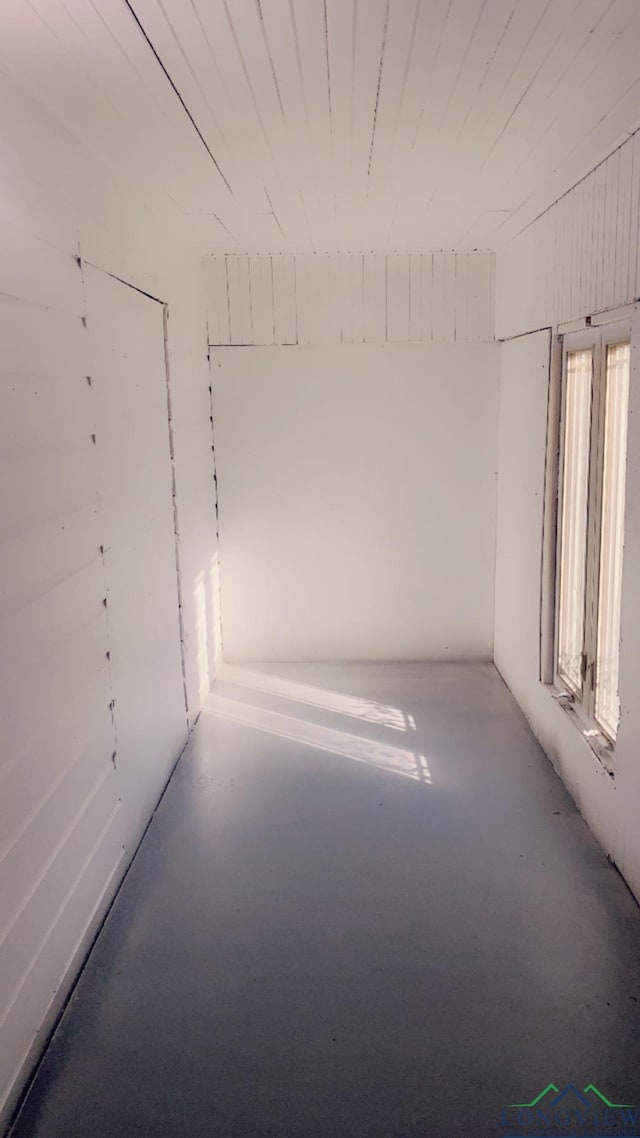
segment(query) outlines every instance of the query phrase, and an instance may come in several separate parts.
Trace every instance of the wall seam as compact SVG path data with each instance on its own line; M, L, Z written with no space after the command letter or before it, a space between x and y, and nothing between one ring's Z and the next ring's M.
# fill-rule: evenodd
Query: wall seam
M214 498L216 529L216 554L218 561L218 622L220 642L220 659L224 659L223 613L222 609L221 562L220 537L219 508L218 486L215 441L214 417L213 408L213 381L211 363L211 348L216 345L208 344L207 357L209 372L209 387L208 385L210 411L211 446L213 469ZM207 318L207 338L209 336Z
M113 767L117 769L118 738L115 708L116 704L113 681L113 671L111 654L112 648L112 632L109 605L109 590L107 570L104 523L100 490L100 475L97 471L96 486L96 499L98 526L101 542L98 549L101 560L104 591L103 604L105 611L106 645L105 655L107 662L108 685L110 698L109 709L113 735L113 744L111 759ZM78 238L78 254L76 260L81 273L84 314L82 318L83 325L86 331L88 324L88 311L86 281L84 267L85 263L97 271L101 271L89 262L85 262L82 256L80 240ZM95 408L95 392L93 392L91 421L93 429L92 440L95 447L99 447ZM88 373L85 378L87 384L93 391L93 377ZM122 801L119 794L118 805Z
M168 304L163 303L163 330L167 415L171 472L172 504L178 611L181 666L187 733L191 729L186 669L186 653L182 587L182 574L180 550L180 535L176 480L176 472L171 394L170 367L170 359L168 343L168 331L169 311Z

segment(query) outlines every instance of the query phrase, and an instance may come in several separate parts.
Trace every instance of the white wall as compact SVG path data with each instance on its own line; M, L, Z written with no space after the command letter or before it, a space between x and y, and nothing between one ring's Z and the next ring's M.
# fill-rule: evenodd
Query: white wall
M180 631L175 527L165 365L163 305L104 273L86 266L84 272L98 477L98 522L102 539L111 698L113 702L115 779L126 839L143 831L184 742L187 724Z
M491 654L492 634L497 359L493 339L494 262L491 253L433 252L416 254L268 255L205 258L220 510L220 546L224 652L227 659L373 658L388 659Z
M0 528L2 645L0 651L3 739L0 786L0 1118L6 1117L56 1014L187 736L180 647L162 306L89 267L91 263L168 302L168 357L189 722L194 722L212 674L217 561L204 291L199 258L170 239L168 231L124 186L115 173L53 118L47 99L37 100L4 74L0 79L0 159L5 173L0 204L0 337L3 345L0 378L3 501ZM111 517L104 477L113 462L130 463L134 445L140 461L129 466ZM138 499L130 480L151 470L160 499ZM137 431L118 450L114 414L129 416ZM101 396L117 380L120 403L106 406ZM138 384L135 410L126 384ZM131 539L134 529L142 539L134 556ZM109 604L117 620L111 631Z
M640 762L640 609L637 584L640 576L640 324L637 308L633 321L631 394L628 445L620 673L621 719L615 751L615 778L607 774L567 714L539 681L541 564L550 330L524 335L502 345L496 576L495 661L589 824L640 898ZM635 137L547 213L498 258L498 327L506 335L586 315L598 308L631 301L638 290L636 273L638 197ZM575 232L586 236L560 239L569 218ZM636 171L632 187L629 182L630 163ZM558 234L557 244L550 243L549 233ZM595 191L608 186L606 196Z
M212 372L220 515L220 543L224 658L229 659L401 659L491 655L492 647L498 348L495 344L363 345L212 349Z

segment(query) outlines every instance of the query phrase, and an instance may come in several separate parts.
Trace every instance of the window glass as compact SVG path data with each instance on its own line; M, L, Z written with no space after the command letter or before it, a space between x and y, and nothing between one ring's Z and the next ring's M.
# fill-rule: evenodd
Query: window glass
M602 497L601 514L595 708L596 719L611 739L615 738L620 714L618 688L624 513L627 427L630 359L630 344L607 345L606 354Z
M567 352L566 364L565 406L563 448L562 505L560 534L561 546L558 641L558 672L573 691L579 695L582 687L582 657L584 640L587 519L592 384L593 374L593 351L589 349Z

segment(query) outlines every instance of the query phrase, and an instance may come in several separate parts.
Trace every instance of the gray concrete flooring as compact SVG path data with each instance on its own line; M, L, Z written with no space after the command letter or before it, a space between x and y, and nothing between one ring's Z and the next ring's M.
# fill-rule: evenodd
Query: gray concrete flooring
M268 1138L481 1138L507 1134L500 1119L504 1104L531 1101L548 1083L596 1084L613 1102L640 1103L640 923L637 905L580 817L492 665L308 665L231 668L210 699L128 874L22 1108L13 1138Z

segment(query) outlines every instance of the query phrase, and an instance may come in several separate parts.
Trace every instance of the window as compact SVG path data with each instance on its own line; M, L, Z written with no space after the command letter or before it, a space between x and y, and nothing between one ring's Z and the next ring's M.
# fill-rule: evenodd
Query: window
M555 680L592 729L588 733L612 745L615 741L620 713L618 685L627 425L630 364L629 326L614 324L564 337L562 345L562 394L557 548Z

